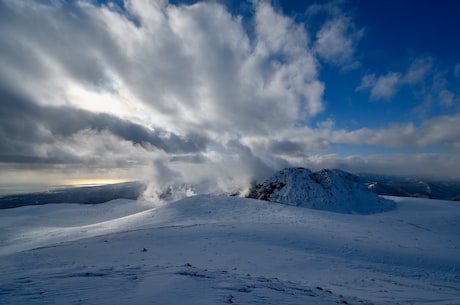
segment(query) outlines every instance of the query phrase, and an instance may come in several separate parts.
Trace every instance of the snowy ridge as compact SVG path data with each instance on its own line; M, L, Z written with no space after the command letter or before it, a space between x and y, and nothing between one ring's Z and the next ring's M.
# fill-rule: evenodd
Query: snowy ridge
M340 170L334 169L333 170L325 169L317 172L313 172L304 168L287 168L276 173L262 183L255 186L248 197L259 199L290 205L342 213L359 214L369 214L387 211L395 207L394 203L389 200L379 197L364 186L360 184L356 176Z
M129 200L118 200L99 205L50 205L0 210L0 304L98 304L102 305L143 304L253 304L257 305L340 304L360 305L433 304L440 305L459 304L460 272L460 206L455 202L409 198L391 198L398 202L397 208L387 212L368 215L334 213L236 197L201 195L186 198L169 204L157 205Z

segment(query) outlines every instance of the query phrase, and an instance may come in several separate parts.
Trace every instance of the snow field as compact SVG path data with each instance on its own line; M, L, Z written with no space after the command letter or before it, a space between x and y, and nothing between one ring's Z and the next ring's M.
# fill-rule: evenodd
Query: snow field
M29 207L0 211L0 304L278 304L460 304L460 206L454 202L391 197L397 204L396 209L384 213L368 215L342 214L232 197L202 195L160 206L133 201L119 200L95 206L72 205L57 205Z

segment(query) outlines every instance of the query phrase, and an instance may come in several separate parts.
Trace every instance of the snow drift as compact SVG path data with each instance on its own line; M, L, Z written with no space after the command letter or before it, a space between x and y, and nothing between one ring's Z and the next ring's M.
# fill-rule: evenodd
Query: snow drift
M254 186L247 197L290 205L341 213L360 214L371 214L390 210L395 207L394 202L380 197L358 182L358 176L336 169L331 170L325 169L317 172L313 172L304 168L287 168L276 173L261 183Z
M293 206L227 196L200 195L186 198L173 203L153 206L146 202L118 200L98 205L59 204L0 210L0 305L32 304L135 305L170 304L180 305L209 304L297 305L304 304L394 305L399 304L437 305L459 304L460 278L460 204L449 201L407 198L393 198L399 205L389 212L362 216L299 208Z

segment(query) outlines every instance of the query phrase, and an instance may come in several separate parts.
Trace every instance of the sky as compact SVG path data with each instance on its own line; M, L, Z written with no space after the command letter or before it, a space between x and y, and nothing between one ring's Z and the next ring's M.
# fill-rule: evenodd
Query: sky
M312 169L337 168L357 173L424 176L449 179L460 177L460 5L460 1L366 1L362 0L336 1L254 1L79 0L0 0L0 185L6 187L14 185L90 183L96 181L147 180L156 185L209 181L217 188L228 188L288 166L304 166Z

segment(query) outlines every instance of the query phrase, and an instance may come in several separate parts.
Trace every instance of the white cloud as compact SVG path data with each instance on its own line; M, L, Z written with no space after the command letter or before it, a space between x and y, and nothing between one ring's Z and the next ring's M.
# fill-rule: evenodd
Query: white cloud
M424 148L432 146L442 146L450 150L456 150L460 142L460 130L457 128L460 121L460 113L452 115L437 116L423 122L420 126L416 126L412 123L392 126L388 128L379 128L377 129L365 128L354 130L339 130L331 131L331 141L335 143L366 145L372 145L391 148Z
M439 103L444 106L449 107L453 105L455 100L455 96L453 92L452 92L448 90L444 89L439 92Z
M131 1L126 4L127 13L135 16L139 24L134 24L117 11L83 2L71 7L82 21L86 23L82 29L78 19L72 20L67 19L67 13L58 6L41 6L39 10L31 10L26 7L16 8L19 12L17 18L35 20L41 25L25 34L25 22L15 24L11 30L24 33L18 38L28 41L37 54L36 61L18 72L18 78L25 77L20 91L32 91L35 99L41 103L68 104L94 111L110 112L117 115L139 120L154 127L158 126L183 134L197 130L205 130L216 135L226 131L232 134L266 134L271 129L290 127L294 121L315 115L323 110L322 98L324 86L318 78L317 63L308 45L309 39L304 27L277 13L267 2L260 2L255 7L255 38L251 40L243 26L240 17L231 15L224 6L209 2L178 6L170 5L165 1ZM44 65L48 73L44 78L26 77L36 63ZM31 37L41 31L48 31L51 37L44 40ZM107 99L111 100L110 105L100 102ZM19 42L16 48L21 49Z
M401 83L412 85L418 84L424 80L428 77L430 72L432 72L433 66L433 59L429 57L422 57L414 60L409 67L404 76Z
M361 31L357 32L353 30L353 25L350 19L342 17L343 18L338 18L328 21L318 32L316 36L315 46L315 50L319 56L327 62L346 68L356 67L359 63L354 60L354 56L356 51L356 45L362 35Z
M419 130L419 134L416 141L416 144L421 147L426 147L434 145L444 145L449 148L454 150L460 146L460 129L458 128L460 120L460 113L456 113L458 114L450 115L438 116L430 119L424 122L421 126Z
M342 11L338 2L333 2L323 5L316 4L311 6L308 11L310 15L314 16L322 12L326 12L328 16L327 19L317 32L315 36L314 46L314 50L319 57L326 62L340 67L345 70L355 68L360 65L355 56L357 45L364 34L364 29L357 29L352 18Z
M415 129L413 124L409 123L409 124L400 125L387 128L376 129L368 128L363 128L355 130L337 130L332 132L332 141L336 143L352 144L363 145L361 144L369 145L373 145L387 147L403 147L410 146L415 134Z
M412 153L410 154L374 154L370 155L360 154L346 156L346 157L334 154L324 155L313 155L309 157L307 163L312 169L329 168L339 168L357 173L369 173L407 176L412 175L427 177L444 179L448 178L453 179L460 179L459 173L460 155L456 154L428 153Z
M355 91L369 91L369 98L373 101L384 100L389 101L396 96L401 89L407 87L411 88L414 98L420 100L421 104L416 108L416 112L426 112L432 108L433 104L448 107L452 106L457 98L455 93L447 88L448 81L445 76L446 72L439 69L435 64L434 58L430 57L420 57L412 60L405 72L395 72L391 71L383 75L378 76L374 73L365 74L362 79L360 84Z
M0 3L0 93L11 92L11 103L0 108L0 137L0 157L4 164L15 158L14 168L36 166L63 170L67 173L87 170L105 172L121 170L131 177L137 172L144 178L146 172L140 168L153 164L167 164L173 172L184 170L179 177L171 173L170 179L186 182L200 174L217 179L227 172L226 183L237 176L249 177L272 168L304 163L312 152L328 150L335 143L379 145L394 147L425 147L449 142L449 148L457 147L459 142L453 123L457 116L417 127L409 124L384 129L336 130L332 121L327 121L314 128L305 124L325 109L323 98L325 86L319 77L319 59L346 70L356 64L356 46L363 34L354 24L352 19L334 3L325 8L328 16L312 39L303 25L277 11L266 1L254 1L252 20L243 24L243 16L232 15L226 7L214 1L198 2L192 5L173 5L164 0L127 0L123 10L112 6L96 5L94 1L45 1L7 0ZM425 60L413 62L406 72L390 72L384 75L367 74L358 90L369 90L372 99L391 99L401 86L418 84L426 79L431 68ZM439 95L446 105L456 98L448 90ZM23 115L11 120L11 109ZM162 166L153 166L160 173ZM31 102L18 103L21 98Z
M376 99L388 99L395 95L397 90L398 83L400 82L401 76L399 73L389 73L385 75L380 77L379 77L374 85L371 90L371 98Z
M49 134L49 144L39 147L41 154L25 147L26 141L18 142L30 156L22 158L29 160L39 157L52 159L49 153L62 155L62 166L72 166L64 162L73 158L74 162L97 163L107 168L125 166L113 144L118 139L127 159L134 160L141 165L156 157L167 163L170 157L183 155L175 146L166 155L157 146L139 145L123 138L132 138L116 125L128 120L154 133L170 133L173 138L161 144L172 145L181 138L193 147L194 138L202 148L204 138L210 153L217 147L229 148L235 141L241 145L236 152L246 161L257 155L261 165L278 163L269 153L244 144L246 138L269 137L274 144L265 146L284 154L275 143L282 143L291 130L297 130L296 121L307 120L324 110L323 96L324 86L318 76L318 63L310 44L310 39L303 25L276 11L267 1L254 2L253 28L248 30L243 24L241 16L232 15L226 7L215 2L199 2L195 4L175 6L165 1L126 1L123 11L113 6L96 5L91 1L34 3L19 0L1 2L0 37L0 89L8 88L17 97L23 97L45 109L64 106L71 111L81 109L96 113L106 113L120 119L103 130L84 130L84 122L69 134L59 136L59 141L53 138L55 130L43 130ZM262 166L255 168L246 166L240 170L249 172L259 170ZM9 136L8 143L14 143L21 137L13 139ZM198 156L207 153L197 149ZM79 145L83 146L79 152L75 147ZM59 143L61 150L53 149ZM134 145L128 150L125 145Z
M398 88L401 82L402 77L400 73L390 72L385 75L377 77L375 74L368 74L363 77L361 84L357 87L356 91L362 91L370 89L370 96L371 100L388 100L392 98L397 92L399 88Z

